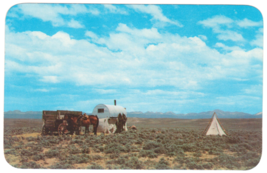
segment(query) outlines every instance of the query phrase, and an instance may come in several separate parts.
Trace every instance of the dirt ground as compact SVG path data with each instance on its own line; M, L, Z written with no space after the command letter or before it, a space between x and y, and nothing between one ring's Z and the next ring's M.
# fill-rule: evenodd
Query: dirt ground
M262 119L220 119L221 125L229 132L229 137L205 137L200 134L208 126L209 119L190 120L182 119L156 119L134 118L128 118L128 126L136 125L137 131L130 130L122 134L107 134L97 133L96 137L92 132L88 135L67 135L66 137L52 136L41 137L42 120L8 119L4 119L5 157L8 163L16 167L41 168L54 168L56 164L62 165L63 169L67 168L82 169L210 169L214 170L221 169L232 169L244 170L249 169L255 165L261 156L261 147ZM43 159L36 159L34 154L27 156L26 160L22 153L24 148L34 153L33 147L41 147L41 152L36 153ZM105 152L109 149L107 146L115 147L114 151L120 150L118 154ZM47 155L52 152L58 152L67 156L61 157L57 154L54 156ZM68 153L73 148L79 150L79 153L72 155ZM85 145L90 151L90 153L81 153L82 149ZM80 161L81 157L90 157L90 159L84 161ZM168 151L168 147L177 147L175 149ZM223 159L224 163L219 163L219 159ZM148 149L144 148L148 145L152 146ZM71 163L70 166L64 163ZM174 155L169 153L173 151ZM117 145L112 146L113 143ZM50 147L45 146L50 145Z

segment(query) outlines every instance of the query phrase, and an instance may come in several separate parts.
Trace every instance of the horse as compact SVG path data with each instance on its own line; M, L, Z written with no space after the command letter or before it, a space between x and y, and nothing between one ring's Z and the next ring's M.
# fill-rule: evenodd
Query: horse
M86 112L85 114L81 116L78 118L78 122L79 126L84 126L85 128L85 133L89 133L89 126L92 125L93 125L94 132L95 136L97 132L98 123L99 125L99 120L97 116L95 115L86 115Z
M91 124L88 114L87 116L85 112L84 115L78 117L78 125L79 127L84 126L85 128L85 133L89 133L89 125Z
M115 132L115 133L119 133L122 132L123 128L124 130L125 131L126 131L125 127L127 119L125 114L121 115L121 113L119 113L118 116L118 121L116 123L117 128Z
M90 124L93 125L93 130L95 135L97 135L97 128L99 124L99 119L97 115L89 115L88 118L89 116Z
M67 129L68 130L69 130L71 134L73 134L75 130L77 135L78 133L79 135L79 131L78 118L80 117L74 116L71 114L67 114L65 115L65 119L66 119L68 124Z

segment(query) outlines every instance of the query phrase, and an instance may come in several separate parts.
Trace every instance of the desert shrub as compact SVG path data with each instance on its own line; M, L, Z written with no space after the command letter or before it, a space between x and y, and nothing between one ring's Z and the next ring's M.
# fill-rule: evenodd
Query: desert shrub
M36 161L44 159L44 154L41 153L41 154L34 155L32 158L35 162Z
M52 145L55 144L59 144L60 140L56 137L54 136L50 136L47 138L48 142Z
M119 157L120 156L119 152L115 152L117 153L111 153L109 156L110 159L114 159Z
M102 160L104 158L102 156L98 155L93 155L92 158L92 160Z
M30 150L38 152L42 152L43 150L43 148L41 146L35 145L33 147L32 146Z
M131 168L124 165L120 165L119 169L131 169Z
M241 142L239 141L241 140L237 137L229 136L226 141L229 143L234 144Z
M122 146L118 143L109 143L111 144L107 144L104 148L104 151L106 154L111 153L120 153L122 151L123 152L124 151L124 147Z
M60 156L59 155L59 151L56 149L50 149L49 151L45 152L45 156L49 158L56 157Z
M183 156L185 155L179 155L175 157L173 161L174 164L176 162L182 164L187 162L189 160L185 160L187 159Z
M13 148L17 150L24 148L24 144L22 142L21 144L21 140L20 143L16 146Z
M196 152L192 155L195 157L201 157L202 155L203 154L199 151Z
M106 169L112 169L112 166L109 164L107 164L106 167Z
M224 155L223 153L219 155L218 158L218 164L219 162L222 166L223 165L229 169L233 169L235 167L240 167L240 165L237 161L235 157L225 154Z
M20 168L27 168L25 169L30 168L36 168L34 169L39 168L40 168L40 165L35 163L36 162L31 162L33 161L29 162L23 162Z
M203 169L204 168L203 165L197 163L193 161L189 162L185 165L190 169Z
M90 153L90 149L87 145L83 145L82 147L81 145L81 152L84 153L88 153L89 154Z
M247 143L243 143L238 146L241 146L247 149L248 150L252 150L253 148L253 146L252 146Z
M20 161L20 162L25 163L23 162L28 162L29 158L30 157L21 156Z
M223 152L221 151L217 151L217 150L213 148L214 149L210 149L208 152L209 154L218 155L219 155Z
M240 146L236 144L235 144L231 146L229 150L233 152L237 152L239 154L243 154L247 153L247 149L243 146L242 145Z
M214 164L212 163L203 163L202 166L204 169L212 169Z
M74 167L70 164L66 163L57 163L53 165L48 168L55 169L69 169Z
M183 151L188 152L195 152L196 151L196 147L192 144L183 144L182 146L181 144L181 149L182 147Z
M150 129L151 132L154 133L157 131L154 127L153 129Z
M180 164L179 165L175 164L173 167L173 169L179 170L182 169L187 169L185 168Z
M76 147L75 145L70 145L68 149L69 149L69 153L72 154L77 154L83 152L77 148Z
M117 160L116 158L113 163L115 164L119 164L120 165L125 164L126 160L124 157L120 156Z
M14 149L7 149L9 150L5 150L4 153L5 154L9 154L16 155L16 150Z
M249 152L243 155L239 156L239 159L242 160L253 159L258 157L258 154L255 152Z
M140 149L137 147L133 145L131 146L130 147L131 152L140 152Z
M157 158L158 154L156 153L152 150L141 150L139 153L139 157L146 157L153 158Z
M51 145L48 140L44 139L42 139L41 141L40 139L39 145L45 148L50 148Z
M162 157L156 165L155 164L155 169L170 169L168 161L167 161L163 158Z
M128 153L131 151L131 145L130 144L126 144L123 148L122 151Z
M136 144L142 144L143 142L143 140L139 138L138 138L135 143Z
M38 152L37 151L33 151L24 149L22 149L20 153L20 155L25 156L30 156L38 154Z
M139 155L136 153L129 153L128 156L131 157L137 157Z
M256 157L258 158L254 158L246 160L244 164L247 168L248 166L248 169L250 169L256 166L257 166L257 165L260 161L260 157Z
M76 144L74 143L81 145L85 142L81 139L73 139L72 141L71 139L71 144Z
M154 152L159 154L163 154L167 151L165 149L162 145L154 149Z
M130 168L133 169L143 169L144 167L143 163L140 161L139 161L137 157L131 157L131 159L126 162L125 161L125 166Z
M76 158L76 163L89 163L87 162L91 159L90 155L86 154L82 154L82 156L81 154L77 160Z
M66 157L64 162L73 165L71 164L82 163L86 163L91 159L90 155L86 154L81 154L83 155L70 155Z
M36 141L38 139L34 137L26 137L26 140L29 141Z
M25 146L25 148L30 147L32 148L33 147L37 145L33 142L28 142Z
M88 166L87 169L103 169L103 167L95 163L92 163L92 165Z
M145 142L143 146L144 151L145 150L149 150L157 148L163 145L159 143L154 141L147 141L149 142Z

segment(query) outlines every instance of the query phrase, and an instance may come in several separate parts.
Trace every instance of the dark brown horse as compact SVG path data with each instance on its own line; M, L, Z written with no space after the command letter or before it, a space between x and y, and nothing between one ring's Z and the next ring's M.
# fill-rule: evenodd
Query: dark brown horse
M75 130L77 135L78 133L79 135L79 132L78 117L76 116L71 115L73 114L67 114L65 115L65 119L66 119L68 124L67 129L72 135L74 132Z
M89 133L89 126L92 125L93 125L93 129L95 136L97 132L97 128L99 123L99 118L95 115L87 115L85 114L83 115L78 118L78 122L79 126L84 126L85 128L85 133Z
M123 131L123 128L125 131L126 125L125 127L127 119L125 114L123 114L119 113L118 116L118 121L116 122L116 126L117 128L115 132L115 133L119 133Z
M85 114L79 117L78 119L78 123L79 127L84 126L85 128L85 133L89 133L89 126L91 123L88 115L86 115L86 112Z
M97 135L97 128L99 124L99 119L97 115L89 115L90 123L92 126L93 124L93 130L95 135Z

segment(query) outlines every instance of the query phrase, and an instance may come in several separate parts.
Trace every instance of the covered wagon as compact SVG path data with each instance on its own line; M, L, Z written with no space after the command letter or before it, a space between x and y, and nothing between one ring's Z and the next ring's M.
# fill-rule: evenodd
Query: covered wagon
M98 104L94 109L92 113L93 115L97 115L99 118L99 123L97 131L100 132L109 133L113 133L123 131L127 131L127 115L126 108L119 106L115 104L114 105ZM118 128L119 126L119 130Z

